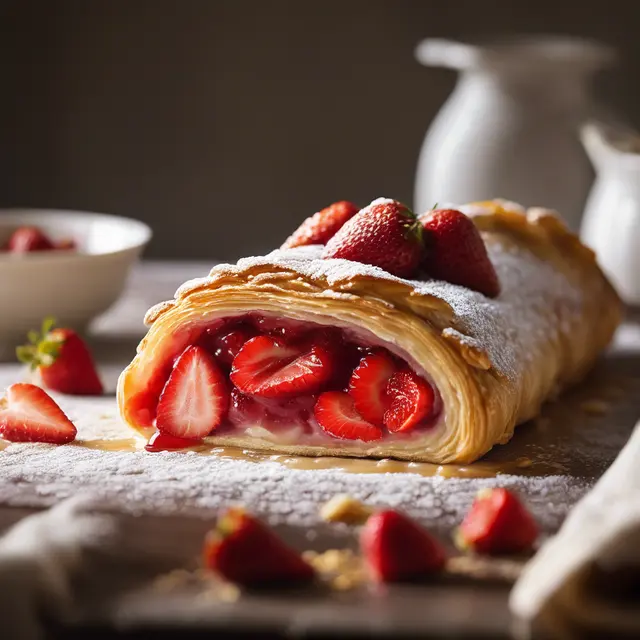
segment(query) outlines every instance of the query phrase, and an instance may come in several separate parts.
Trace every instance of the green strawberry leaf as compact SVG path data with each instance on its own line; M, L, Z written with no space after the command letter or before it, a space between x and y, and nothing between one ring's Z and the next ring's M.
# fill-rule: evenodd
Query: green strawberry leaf
M43 321L42 328L42 337L45 338L48 333L52 330L56 322L55 318L51 316L47 316Z
M19 361L30 366L31 369L35 369L40 366L51 366L59 354L61 345L60 341L49 335L55 324L55 318L48 316L42 321L41 331L31 330L27 333L28 344L16 348L16 356Z
M18 360L23 363L29 365L32 370L38 366L37 361L35 357L35 347L28 345L23 346L18 346L16 349L16 355Z

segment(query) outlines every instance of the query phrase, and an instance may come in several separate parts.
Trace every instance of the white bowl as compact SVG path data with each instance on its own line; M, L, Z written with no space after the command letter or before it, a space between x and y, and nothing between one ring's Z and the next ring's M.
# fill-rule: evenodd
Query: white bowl
M78 251L51 251L15 254L0 251L0 298L2 305L0 316L0 358L12 358L14 347L24 341L27 330L39 327L44 317L54 316L59 325L84 330L92 319L108 309L120 296L131 267L151 238L151 229L140 221L104 214L38 209L0 209L0 246L4 245L16 228L26 225L38 227L54 241L72 237L77 243Z

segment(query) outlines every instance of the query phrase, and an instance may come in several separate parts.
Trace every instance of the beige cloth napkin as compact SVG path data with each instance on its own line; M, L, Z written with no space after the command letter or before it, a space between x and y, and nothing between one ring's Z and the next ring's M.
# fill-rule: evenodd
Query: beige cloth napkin
M589 493L574 508L557 535L546 543L526 567L510 595L510 607L516 618L516 634L521 637L539 636L555 638L610 637L619 636L640 637L640 422L626 446L614 463Z
M10 529L0 540L0 619L2 623L2 637L24 640L37 640L46 636L41 622L46 617L58 620L67 618L73 611L73 597L72 580L90 550L102 546L106 538L114 534L110 517L90 512L91 500L81 498L66 501L47 511L25 518Z
M107 602L125 589L148 580L159 572L182 566L189 557L190 551L200 543L207 527L206 521L185 521L184 517L156 519L121 513L88 494L64 501L50 509L25 518L12 527L0 540L0 639L38 640L47 637L46 628L50 622L63 623L78 620L96 603ZM163 535L158 536L158 527L162 527Z

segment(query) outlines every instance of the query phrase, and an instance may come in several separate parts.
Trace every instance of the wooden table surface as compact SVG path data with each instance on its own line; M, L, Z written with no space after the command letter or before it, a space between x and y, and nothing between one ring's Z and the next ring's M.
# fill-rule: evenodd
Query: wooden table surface
M320 637L328 636L371 637L508 637L510 624L507 602L509 584L501 581L478 582L469 581L417 587L396 587L383 594L360 590L349 594L306 594L274 596L248 596L235 603L203 603L189 588L170 593L158 593L145 584L111 593L107 599L87 600L83 615L73 627L60 629L56 632L63 637L139 637L151 628L164 637L201 637L215 631L233 632L241 637L279 637L285 635ZM122 298L112 309L95 323L92 339L108 389L113 390L119 373L132 356L136 345L144 333L142 319L147 309L158 301L170 298L178 286L187 279L207 275L210 264L145 262L137 266ZM208 522L198 518L148 513L135 524L141 530L155 532L177 556L195 557ZM633 317L619 333L616 350L599 373L606 378L611 371L640 372L640 325ZM611 458L622 444L640 413L640 396L615 418L611 436L615 446ZM318 548L353 544L353 535L319 526L313 545ZM27 498L19 508L3 506L0 510L0 529L32 511ZM0 368L0 385L10 384L21 375L20 366L4 363ZM532 495L538 509L559 509L560 519L572 505L553 504L549 497ZM282 524L281 529L284 536L294 541L308 540L304 528ZM561 401L553 410L556 422L566 419L566 408ZM591 421L590 432L600 429L598 423ZM579 391L571 407L583 401ZM607 428L607 418L602 416L602 429ZM595 466L598 474L607 465ZM561 446L570 451L571 442ZM586 478L585 490L593 479Z

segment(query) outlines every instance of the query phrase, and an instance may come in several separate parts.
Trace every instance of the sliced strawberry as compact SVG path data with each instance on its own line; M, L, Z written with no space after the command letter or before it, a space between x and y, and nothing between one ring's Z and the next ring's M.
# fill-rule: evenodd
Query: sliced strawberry
M32 384L22 383L16 383L7 388L5 399L0 400L0 437L12 442L41 442L57 444L62 444L70 442L75 439L77 432L76 428L56 403L44 390Z
M203 549L204 563L207 568L216 572L229 581L245 587L260 587L276 584L298 584L312 582L315 576L315 570L296 551L288 546L270 529L261 521L247 513L241 508L236 507L226 510L218 520L216 528L207 535Z
M432 387L424 380L412 371L402 371L394 374L389 380L386 392L389 400L389 404L384 416L383 422L388 429L393 432L409 431L430 415L433 409L435 396Z
M331 391L320 395L314 409L315 418L323 430L336 438L354 440L360 440L364 442L374 441L382 438L383 433L380 428L364 420L356 410L353 399L347 392Z
M160 432L180 438L198 439L206 436L221 424L227 413L229 405L229 391L225 377L211 355L201 347L192 345L183 352L175 363L174 368L161 394L157 409L156 426Z
M29 344L17 348L16 352L19 360L27 364L33 369L38 368L43 384L48 388L61 393L76 395L102 395L103 386L98 375L92 355L86 343L74 330L66 328L53 328L54 320L48 317L43 323L41 333L35 331L29 332Z
M360 543L364 558L374 579L379 582L396 582L420 579L442 570L446 562L446 550L431 534L405 515L392 510L388 510L376 513L369 517L361 532Z
M28 226L24 226L15 230L8 241L7 250L13 253L24 253L42 251L46 251L55 249L54 245L51 241L41 230L36 227Z
M538 528L532 516L515 494L504 488L489 488L479 492L475 500L456 533L456 543L463 549L471 549L477 553L492 555L520 553L531 550L538 535Z
M251 326L242 324L228 331L224 331L216 335L209 341L213 349L213 351L217 359L224 364L230 366L242 347L246 342L257 334L256 330Z
M284 397L315 393L332 377L335 358L331 350L319 345L309 345L292 346L269 336L258 336L245 343L233 362L230 378L234 385L244 393L264 397Z
M176 437L159 432L155 432L151 437L145 446L145 450L149 452L172 451L179 450L194 446L200 443L202 441Z
M363 357L353 372L349 384L349 393L353 399L356 410L366 421L382 427L385 413L389 405L387 394L387 383L396 370L396 366L392 358L383 351L379 350Z

